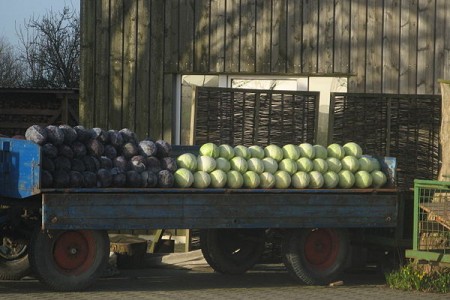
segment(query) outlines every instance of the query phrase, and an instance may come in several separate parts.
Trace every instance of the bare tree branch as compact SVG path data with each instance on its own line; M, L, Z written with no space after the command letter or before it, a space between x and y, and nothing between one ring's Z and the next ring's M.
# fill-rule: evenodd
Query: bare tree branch
M0 38L0 87L17 87L23 85L23 80L25 69L21 62L19 61L17 56L13 48L4 38Z
M80 50L80 39L79 18L78 14L66 6L62 12L54 12L50 10L47 14L40 18L31 17L19 30L19 37L22 48L21 60L28 66L28 81L30 85L42 87L78 87L80 72L79 66Z

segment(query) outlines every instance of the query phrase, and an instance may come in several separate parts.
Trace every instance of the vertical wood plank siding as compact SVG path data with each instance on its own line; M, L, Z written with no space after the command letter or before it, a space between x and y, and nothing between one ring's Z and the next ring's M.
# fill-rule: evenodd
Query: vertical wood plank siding
M123 81L132 79L123 76L124 61L123 56L123 5L122 0L110 0L110 29L109 33L110 37L110 53L103 53L103 59L109 58L110 62L110 71L108 79L108 82L104 82L97 78L92 78L90 79L84 78L80 81L87 81L92 80L95 86L106 84L110 86L109 91L110 105L102 108L109 111L108 125L109 125L107 129L114 129L118 130L124 127L122 115L123 107ZM95 99L91 94L91 91L87 90L80 95L86 95L86 101L93 102L95 106L103 106L99 99ZM90 127L99 125L97 118L93 119L87 119L86 122ZM94 1L85 1L86 5L96 2ZM83 122L83 115L81 115L82 124ZM81 65L82 69L87 66ZM80 53L83 57L83 52ZM100 42L97 40L96 44Z
M141 136L150 136L149 130L150 110L149 112L150 102L149 98L150 92L150 36L149 32L151 16L150 5L149 1L139 1L137 8L137 50L136 76L139 80L136 80L136 118L139 122L136 122L136 132L140 132Z
M81 0L81 50L80 117L84 126L98 126L116 129L127 127L136 131L140 137L148 136L172 140L173 132L175 101L173 93L175 74L236 74L314 76L349 76L348 92L428 94L439 94L438 78L450 78L450 2L445 0L390 0L378 1L356 0L126 0L105 0L97 1Z
M80 78L81 76L80 85L79 108L80 124L94 124L95 116L93 115L94 107L96 103L94 95L94 84L100 79L94 74L95 66L96 68L94 59L96 50L95 45L95 10L93 7L93 1L81 1L80 6L80 13L82 22L80 22L81 41L80 42L81 55L80 60Z
M95 93L94 96L97 100L99 104L94 107L94 114L99 127L107 128L108 124L108 110L106 109L109 105L109 60L102 57L104 54L109 52L110 43L109 40L109 10L110 12L109 0L96 1L97 6L96 13L95 41L98 41L97 46L98 51L95 51L94 65L95 67L95 75L100 81L105 83L105 84L94 86Z

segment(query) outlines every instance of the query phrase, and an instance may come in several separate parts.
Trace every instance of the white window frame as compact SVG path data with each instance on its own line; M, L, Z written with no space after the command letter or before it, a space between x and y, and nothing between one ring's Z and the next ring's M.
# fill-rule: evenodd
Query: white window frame
M272 75L222 75L218 75L218 87L231 87L233 79L251 80L297 80L297 91L319 91L321 94L319 108L321 114L319 114L319 127L328 127L328 115L327 117L330 98L330 92L347 92L347 86L348 78L344 76L294 76ZM182 81L184 74L178 74L176 81L176 89L175 94L176 98L175 105L175 143L180 145L181 137L181 119L182 91ZM326 87L319 88L320 84L317 84L321 79L325 81L332 81L337 78L337 82L343 81L341 85ZM319 132L322 131L317 142L323 144L327 142L327 130L319 128ZM207 74L202 75L188 75L191 76L216 76ZM305 84L306 79L306 89L303 88Z

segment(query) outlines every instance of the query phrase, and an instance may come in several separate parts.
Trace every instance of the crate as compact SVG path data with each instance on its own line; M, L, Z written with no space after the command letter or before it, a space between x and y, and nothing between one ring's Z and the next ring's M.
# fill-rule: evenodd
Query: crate
M450 263L450 182L444 182L425 180L414 180L414 220L413 243L413 250L406 250L406 256L410 258L421 259L443 263Z
M377 94L355 93L331 93L329 142L344 143L348 141L353 141L361 145L364 152L374 155L397 157L398 173L397 183L400 188L408 189L413 187L414 179L436 179L440 168L441 152L439 141L441 120L441 106L442 100L440 95Z
M207 87L197 87L194 93L195 113L192 117L195 124L195 136L192 142L198 145L208 142L213 142L218 144L243 145L247 146L254 145L264 146L270 144L276 144L280 146L290 143L299 144L303 142L315 143L319 106L319 92L289 91L242 89Z

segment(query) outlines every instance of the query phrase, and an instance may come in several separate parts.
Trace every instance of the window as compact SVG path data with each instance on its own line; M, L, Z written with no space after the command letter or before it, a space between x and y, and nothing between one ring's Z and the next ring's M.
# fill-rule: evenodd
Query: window
M229 76L228 79L228 87L237 88L255 89L278 90L287 90L308 91L308 77L299 78L279 77L255 76L251 77L243 76Z
M179 94L180 99L177 99L177 104L178 104L176 113L177 117L176 124L180 124L177 127L177 132L175 132L176 140L182 145L187 145L190 143L191 127L190 129L191 121L191 110L192 104L193 86L198 86L219 87L219 76L215 75L182 75L181 78L181 87L180 85L181 92L177 94Z
M180 77L177 94L180 96L177 102L177 118L176 122L177 126L176 139L179 144L189 144L191 131L191 111L193 90L193 86L224 87L255 89L290 90L305 91L319 91L321 94L320 99L319 118L318 122L319 126L319 131L317 137L317 143L325 145L327 142L330 95L331 92L347 92L347 77L307 77L273 76L267 75L262 76L238 75L180 75Z

